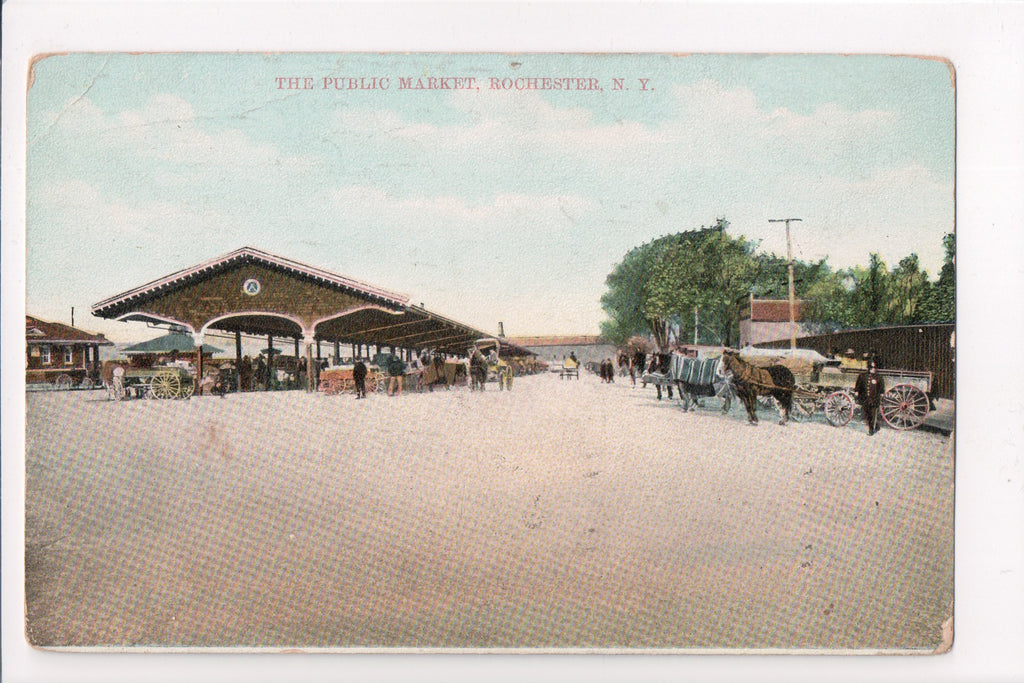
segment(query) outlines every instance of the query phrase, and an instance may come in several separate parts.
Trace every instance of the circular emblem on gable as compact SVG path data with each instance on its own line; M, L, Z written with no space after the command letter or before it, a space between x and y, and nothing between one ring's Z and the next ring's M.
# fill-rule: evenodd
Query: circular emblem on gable
M250 278L245 280L242 287L244 293L251 296L257 295L261 289L261 283L256 278Z

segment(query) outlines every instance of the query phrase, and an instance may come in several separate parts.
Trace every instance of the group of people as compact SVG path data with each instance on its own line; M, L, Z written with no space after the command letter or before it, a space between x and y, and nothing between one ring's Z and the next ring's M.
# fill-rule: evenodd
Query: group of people
M399 355L391 355L386 362L384 369L387 374L387 396L394 396L400 395L403 389L405 376L407 372L407 364ZM369 370L368 366L362 357L356 357L354 361L352 375L355 387L356 399L366 399L366 382ZM415 354L413 358L414 371L423 368Z

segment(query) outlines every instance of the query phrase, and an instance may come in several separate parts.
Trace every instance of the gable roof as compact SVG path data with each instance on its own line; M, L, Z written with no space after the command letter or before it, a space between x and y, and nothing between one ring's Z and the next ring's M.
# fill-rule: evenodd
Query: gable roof
M321 269L294 261L249 247L242 248L189 268L183 269L92 305L92 314L102 317L109 317L119 308L136 299L144 298L210 275L241 263L256 263L287 272L321 285L328 285L373 300L393 306L404 307L408 302L408 296L377 287Z
M183 332L170 332L170 333L124 348L123 352L127 354L155 354L168 353L175 351L186 353L195 352L195 344L191 335ZM212 354L221 353L225 350L203 343L202 352Z
M81 343L92 343L105 346L114 344L101 335L95 335L71 326L42 320L33 316L26 315L26 340L28 344Z

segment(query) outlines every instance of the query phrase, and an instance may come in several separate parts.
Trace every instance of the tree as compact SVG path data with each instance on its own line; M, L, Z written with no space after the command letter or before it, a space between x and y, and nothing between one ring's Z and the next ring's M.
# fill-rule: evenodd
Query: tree
M891 294L891 285L888 270L885 263L877 253L871 253L868 268L855 267L852 272L855 284L851 299L852 326L857 327L871 327L885 322Z
M891 294L885 322L901 325L916 322L918 317L918 308L928 294L930 287L927 272L920 269L917 253L904 257L890 275L890 286Z
M943 243L945 251L945 258L937 282L932 285L924 296L917 312L917 322L949 323L955 321L955 236L952 232L944 236Z
M602 335L611 342L621 346L632 336L649 332L649 325L643 314L643 289L648 279L650 269L657 259L657 253L661 248L656 241L642 245L631 250L606 278L607 291L601 298L602 306L609 318L601 323Z
M678 337L689 339L695 332L694 312L700 311L700 329L718 343L731 345L738 335L738 302L751 287L756 269L751 254L754 247L742 237L733 239L727 233L728 222L723 217L713 227L679 234L665 245L652 269L644 291L644 313L659 344L667 347L670 330L675 330Z

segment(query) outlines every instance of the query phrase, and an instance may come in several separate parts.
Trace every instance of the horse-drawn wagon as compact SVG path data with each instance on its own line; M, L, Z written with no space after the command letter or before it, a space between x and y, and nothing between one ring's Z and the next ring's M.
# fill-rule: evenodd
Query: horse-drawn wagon
M798 349L794 351L774 350L743 351L744 358L753 365L782 365L793 373L794 387L789 390L792 395L793 417L809 419L820 411L833 426L846 426L860 409L856 395L857 378L865 368L823 356L812 350ZM880 413L884 421L894 429L903 431L915 429L924 423L931 409L930 393L933 376L932 372L889 369L878 369L878 375L882 377L886 389L881 398Z
M501 345L499 340L494 338L484 338L476 341L469 354L471 385L473 389L483 389L486 382L494 381L498 382L499 390L512 389L513 375L512 368L506 360L501 357Z
M559 370L559 375L560 379L565 379L572 378L579 379L579 363L572 358L568 358L563 362L562 366Z
M195 392L195 381L189 370L179 366L161 366L146 368L135 368L126 363L109 362L104 365L102 374L103 384L109 398L116 400L123 400L131 398L166 399L187 398Z
M354 365L345 365L326 368L320 372L319 390L328 395L336 395L342 393L355 392L355 380L353 376ZM387 382L386 375L375 366L369 366L365 380L367 392L385 391Z

